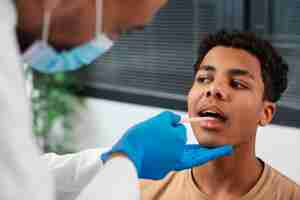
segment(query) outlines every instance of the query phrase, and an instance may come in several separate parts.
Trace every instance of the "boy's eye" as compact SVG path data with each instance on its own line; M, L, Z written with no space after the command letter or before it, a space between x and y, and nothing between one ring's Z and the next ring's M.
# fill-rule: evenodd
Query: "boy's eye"
M209 83L211 80L211 78L207 77L198 77L197 80L198 83Z
M238 80L233 80L231 82L231 86L234 88L241 89L245 89L248 87L240 81Z

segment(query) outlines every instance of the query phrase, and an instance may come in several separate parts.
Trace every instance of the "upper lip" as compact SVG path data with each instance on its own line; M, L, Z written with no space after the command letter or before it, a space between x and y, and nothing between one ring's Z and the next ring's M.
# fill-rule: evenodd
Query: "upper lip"
M225 122L228 118L228 117L222 109L221 109L216 105L207 105L205 106L204 106L198 109L197 115L199 115L201 113L210 111L213 112L218 113Z

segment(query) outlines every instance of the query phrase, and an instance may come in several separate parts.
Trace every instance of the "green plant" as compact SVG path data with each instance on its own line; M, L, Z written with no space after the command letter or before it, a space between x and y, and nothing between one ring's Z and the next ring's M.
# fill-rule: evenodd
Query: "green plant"
M31 95L33 115L33 129L34 133L41 145L44 152L55 152L61 154L77 151L72 142L73 130L73 123L72 118L75 112L81 107L85 106L84 98L75 95L75 91L79 88L75 88L76 78L72 73L42 74L32 70L27 70L28 78L29 76L32 82L32 88Z

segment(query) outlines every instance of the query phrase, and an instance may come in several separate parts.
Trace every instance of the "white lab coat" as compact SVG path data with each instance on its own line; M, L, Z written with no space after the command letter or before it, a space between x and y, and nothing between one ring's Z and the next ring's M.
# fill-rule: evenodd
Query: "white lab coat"
M126 158L115 158L111 160L104 165L98 160L99 156L99 151L88 151L70 155L60 156L53 154L48 154L41 159L39 151L33 139L32 132L30 105L29 99L26 97L24 72L20 63L20 55L18 51L16 40L15 31L16 20L15 9L11 0L1 0L0 3L0 67L0 139L0 200L33 200L76 199L80 200L105 199L109 200L122 199L134 200L139 198L138 186L137 185L138 181L134 165ZM55 186L53 188L53 176L50 174L54 175ZM55 188L57 198L53 197ZM47 170L50 169L51 173Z
M24 74L19 61L19 53L17 52L15 36L15 27L16 21L15 10L11 0L1 0L0 3L0 88L0 170L0 200L18 200L22 199L29 200L53 200L53 195L51 178L47 172L45 163L41 162L40 155L32 137L31 128L30 104L26 95L25 89Z
M77 153L60 156L52 153L43 155L43 159L47 162L55 180L56 192L56 200L75 200L111 199L134 200L139 199L138 180L134 165L126 158L114 158L103 165L100 156L103 150L99 149L90 149Z

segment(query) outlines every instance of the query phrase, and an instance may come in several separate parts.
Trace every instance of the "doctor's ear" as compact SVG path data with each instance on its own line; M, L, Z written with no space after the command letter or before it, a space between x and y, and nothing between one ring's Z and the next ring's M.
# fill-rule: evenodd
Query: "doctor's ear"
M261 114L260 120L259 121L259 125L261 126L265 126L270 123L271 123L272 120L275 114L276 110L276 104L268 101L265 101L263 107Z

